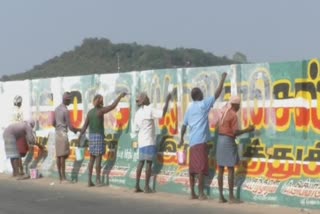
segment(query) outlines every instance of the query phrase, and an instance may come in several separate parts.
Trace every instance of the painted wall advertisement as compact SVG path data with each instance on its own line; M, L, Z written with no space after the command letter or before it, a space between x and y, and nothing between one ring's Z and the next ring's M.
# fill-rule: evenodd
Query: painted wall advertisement
M136 169L138 154L132 129L133 119L137 109L135 98L139 92L144 91L150 96L151 106L162 109L167 95L173 88L177 87L177 96L171 101L166 116L156 122L156 140L158 152L154 161L152 181L153 187L158 191L189 195L188 162L180 166L177 161L177 146L184 114L192 101L190 95L191 89L196 86L201 88L206 96L213 96L223 72L228 73L223 91L209 114L209 123L212 139L208 142L210 146L209 159L210 175L206 180L206 188L208 196L218 198L218 191L215 155L217 111L225 105L231 95L240 95L242 99L239 115L242 129L253 123L256 128L255 132L240 136L237 140L241 162L236 168L235 190L240 200L261 203L278 204L288 206L312 208L320 208L320 99L320 65L318 59L294 62L233 65L212 67L169 69L122 73L50 78L0 83L0 96L4 104L1 114L1 132L8 123L13 97L20 94L23 98L23 106L25 118L31 117L37 120L36 130L38 142L46 147L47 152L42 152L35 145L24 159L25 164L32 168L38 168L44 176L58 177L55 164L54 131L52 124L53 110L61 103L63 91L70 91L72 95L72 103L68 107L72 124L77 127L82 127L87 113L92 107L93 96L99 93L103 95L105 104L111 103L119 93L124 91L130 94L122 99L116 108L104 117L106 151L102 163L103 180L106 184L133 188L135 183ZM77 135L69 132L71 151L66 167L69 177L75 181L87 181L87 170L89 158L89 151L86 144L83 160L77 160ZM3 138L0 142L0 171L10 173L10 165L3 151ZM188 142L188 132L184 141ZM227 182L224 186L227 195Z

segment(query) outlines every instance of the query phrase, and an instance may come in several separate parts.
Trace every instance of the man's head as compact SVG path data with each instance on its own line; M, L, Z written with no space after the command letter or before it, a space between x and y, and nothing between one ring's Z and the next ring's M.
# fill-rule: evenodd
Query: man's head
M191 96L193 101L199 101L203 100L203 94L200 88L196 87L194 88L193 88L191 92Z
M145 92L142 92L137 96L136 101L137 105L140 106L145 105L149 105L150 103L150 102L149 98Z
M14 97L14 106L21 107L22 103L22 97L18 95Z
M93 103L94 107L103 107L104 103L103 100L103 96L100 94L96 94L98 95L95 95L93 99Z
M69 105L71 102L71 93L69 92L65 92L63 95L63 102L65 105Z
M231 105L234 110L237 111L240 109L241 98L238 96L232 96L230 100Z
M31 119L30 118L27 122L29 126L31 126L33 129L35 125L35 120Z

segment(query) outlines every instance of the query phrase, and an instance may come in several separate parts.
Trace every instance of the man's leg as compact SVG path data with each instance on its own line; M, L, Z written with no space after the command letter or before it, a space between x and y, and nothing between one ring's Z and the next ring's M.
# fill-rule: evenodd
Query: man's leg
M135 192L143 192L140 187L140 180L141 174L144 164L144 160L140 160L137 167L136 174L136 181Z
M14 167L14 158L10 158L10 161L12 169L12 176L14 177L18 176L15 174Z
M234 188L234 167L228 167L228 177L229 193L229 197L230 203L240 203L241 201L235 198L234 195L234 190L233 192Z
M199 181L198 187L199 191L199 199L203 200L207 199L207 197L204 192L204 175L203 173L199 173L198 181Z
M95 160L95 156L91 155L90 154L90 159L88 169L88 185L89 187L94 186L94 183L92 181L92 175L93 167Z
M189 179L191 194L191 199L196 199L200 198L195 194L194 185L195 187L195 174L193 173L189 173Z
M220 203L224 203L228 201L224 198L223 193L223 180L224 166L219 166L218 175L218 179L219 195L219 201Z
M61 165L61 169L62 181L65 181L66 180L65 169L65 164L67 156L62 156L64 157L60 157Z
M59 179L61 183L62 180L61 165L61 160L60 159L62 158L57 156L56 159L57 168L59 175Z
M101 165L102 155L98 155L96 158L96 184L97 186L101 186L102 185L100 175L101 177Z
M11 159L11 163L13 170L13 176L15 177L19 175L19 158L13 158Z
M24 175L24 171L23 167L22 160L20 157L18 161L19 167L19 175L23 176Z
M151 174L152 168L152 161L150 160L145 161L147 162L146 164L146 168L145 175L146 173L145 186L144 191L145 193L149 193L153 192L149 185L150 181Z

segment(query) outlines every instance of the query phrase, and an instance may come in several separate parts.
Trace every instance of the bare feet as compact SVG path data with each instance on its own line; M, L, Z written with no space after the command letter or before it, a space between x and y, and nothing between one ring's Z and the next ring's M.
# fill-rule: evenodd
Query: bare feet
M199 196L198 196L194 194L195 195L191 195L190 198L192 200L199 199Z
M149 187L145 187L144 192L147 193L154 193L154 191Z
M227 201L224 197L220 197L219 199L219 203L226 203Z
M96 186L99 187L101 187L105 185L99 181L100 182L96 182Z
M242 203L244 202L240 200L235 198L230 198L229 200L229 204L237 204Z
M140 187L136 187L134 191L135 193L139 193L144 191L140 188Z
M207 200L208 198L205 194L201 194L200 196L199 194L199 200Z
M66 180L60 180L60 184L71 184L72 182L68 180L64 179Z
M30 176L28 175L22 175L18 177L17 176L17 180L23 180L30 179Z
M88 187L92 187L96 185L91 181L89 182L88 183Z

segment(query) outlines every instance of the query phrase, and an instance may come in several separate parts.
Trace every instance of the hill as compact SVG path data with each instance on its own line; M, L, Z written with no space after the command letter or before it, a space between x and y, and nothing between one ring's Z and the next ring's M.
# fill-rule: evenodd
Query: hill
M198 49L194 49L178 48L171 50L159 47L148 45L140 45L136 43L126 44L127 43L115 44L111 43L108 39L89 38L83 40L81 46L74 47L74 50L68 51L47 61L40 65L36 65L32 69L25 72L8 76L4 76L0 79L4 81L30 79L46 78L60 76L69 76L120 72L137 71L153 69L184 67L191 67L212 66L233 64L240 63L225 57L219 57Z

